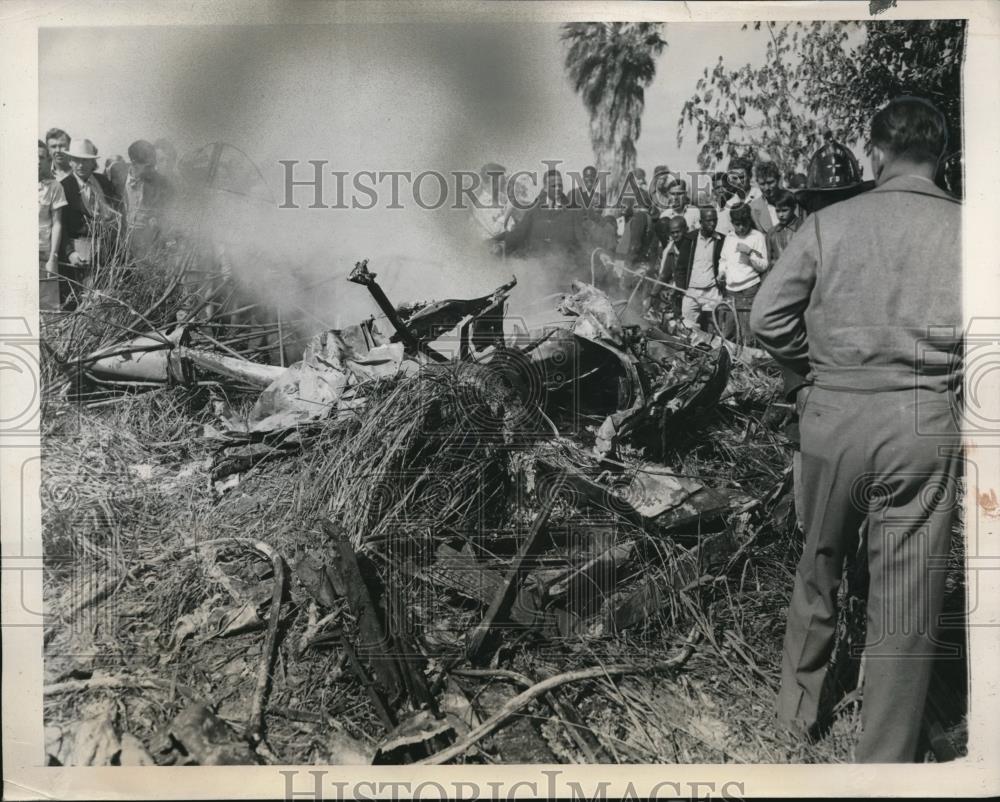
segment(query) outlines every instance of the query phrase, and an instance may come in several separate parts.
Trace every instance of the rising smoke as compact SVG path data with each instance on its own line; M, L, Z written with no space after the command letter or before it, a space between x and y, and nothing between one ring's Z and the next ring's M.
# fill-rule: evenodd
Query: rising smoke
M404 190L403 209L390 209L387 184L376 208L369 210L308 209L310 191L300 192L301 209L277 209L284 195L281 160L323 159L337 171L476 171L484 162L499 161L511 169L544 170L543 159L563 159L569 169L579 170L587 157L585 116L567 119L558 26L477 24L287 26L170 30L134 29L102 32L105 47L113 51L117 36L134 43L138 35L160 42L160 50L137 49L146 59L167 58L170 69L143 69L144 64L115 65L131 72L124 103L108 93L94 100L122 109L128 118L116 120L119 128L129 126L128 138L173 137L183 155L214 141L231 142L246 152L258 165L275 201L269 204L227 192L211 192L185 213L204 233L224 243L231 266L260 299L306 315L318 329L348 324L376 310L364 289L345 282L353 263L366 257L393 301L482 295L517 274L514 305L567 287L564 266L492 258L478 238L466 211L420 209ZM41 51L44 59L67 54L74 30L51 32L59 38Z

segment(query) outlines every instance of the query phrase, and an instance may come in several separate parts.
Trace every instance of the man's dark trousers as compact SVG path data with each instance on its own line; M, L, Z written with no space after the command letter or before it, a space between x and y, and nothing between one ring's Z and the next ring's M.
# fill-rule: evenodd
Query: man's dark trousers
M817 723L821 693L835 640L837 594L847 549L853 548L860 526L867 523L870 578L862 712L863 733L855 751L858 762L905 762L914 760L937 641L935 635L943 599L947 558L956 501L960 443L948 395L930 390L902 390L866 393L835 391L813 386L802 391L800 428L802 456L802 516L807 538L796 574L784 644L781 687L777 704L779 718L790 725L810 727Z

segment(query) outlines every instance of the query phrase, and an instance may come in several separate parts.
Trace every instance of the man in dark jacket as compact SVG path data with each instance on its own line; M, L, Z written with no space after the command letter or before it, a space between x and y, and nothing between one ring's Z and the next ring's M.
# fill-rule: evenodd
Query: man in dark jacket
M772 161L764 161L757 164L755 170L756 179L761 192L760 196L750 201L749 205L755 227L766 235L770 233L778 223L776 208L778 193L782 191L780 180L780 171L777 164Z
M570 206L562 190L562 175L555 169L546 172L543 192L521 220L509 231L501 233L496 239L504 243L507 255L553 257L570 262L580 261L584 236L582 230L583 212Z
M621 235L616 244L614 258L618 282L608 287L612 293L624 298L634 298L634 294L643 283L642 277L648 273L651 264L656 264L659 251L659 245L652 217L648 210L648 195L640 189L636 195L629 194L622 197L619 217L621 221Z
M780 364L810 379L813 385L799 392L803 517L806 535L788 613L777 715L787 725L813 735L821 724L820 699L836 635L838 591L845 557L861 526L866 526L869 585L861 734L855 757L862 762L914 762L936 647L960 468L961 442L952 410L953 392L961 383L961 205L932 181L947 141L944 117L929 101L901 96L874 116L870 132L875 189L814 213L791 240L756 299L750 321L755 334Z
M157 171L156 148L146 140L137 140L128 147L130 164L120 196L123 200L132 253L140 257L148 255L168 227L167 219L174 196L174 189L171 183Z
M582 187L578 186L573 189L569 196L569 206L581 210L586 220L595 222L599 221L604 212L606 201L605 196L598 184L598 173L596 167L589 165L582 170Z
M90 139L82 139L75 142L67 153L72 172L61 181L67 204L63 214L64 235L63 240L64 257L75 270L74 279L85 287L89 286L95 275L94 270L101 260L100 250L112 234L116 215L109 204L99 183L95 177L98 155L98 149Z
M657 234L661 237L662 254L658 264L651 272L654 279L669 284L675 284L678 271L678 262L685 247L685 236L688 232L687 222L683 216L677 215L671 218L661 218L657 223ZM645 305L659 312L661 319L669 317L679 321L681 314L681 294L674 290L648 281Z
M790 240L801 224L802 220L797 213L797 203L794 194L786 189L781 189L775 195L773 200L777 221L775 227L766 234L766 241L769 267L775 264Z
M674 276L676 286L686 291L681 304L682 320L691 330L700 325L706 331L711 331L711 324L707 319L721 300L718 272L720 255L725 237L715 231L719 215L713 207L701 207L700 212L700 223L699 228L684 235L679 246L680 254L677 260Z
M627 268L634 269L646 267L653 249L653 244L656 234L651 216L643 204L641 195L638 200L631 197L623 201L620 215L623 221L622 234L616 245L615 258L622 261Z

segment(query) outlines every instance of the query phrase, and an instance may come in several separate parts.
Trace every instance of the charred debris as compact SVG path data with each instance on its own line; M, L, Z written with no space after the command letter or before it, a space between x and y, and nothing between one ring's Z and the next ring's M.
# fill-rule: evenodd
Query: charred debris
M331 762L432 763L493 760L505 750L495 735L530 708L544 708L573 753L590 762L609 760L609 747L583 713L587 684L624 676L680 673L712 625L703 606L712 589L767 531L790 521L790 481L775 370L758 354L717 339L701 346L646 324L622 324L622 304L581 281L554 302L550 323L535 329L504 324L515 279L483 297L394 306L364 260L356 265L348 280L367 289L384 316L312 337L298 362L285 367L256 362L222 346L194 319L101 347L60 366L73 388L98 388L109 396L154 387L235 386L255 394L241 409L221 402L200 435L213 446L208 480L216 505L243 483L272 481L272 493L282 494L281 464L308 456L316 467L311 492L295 497L295 526L263 520L253 536L175 544L115 575L88 595L61 607L61 621L46 632L47 644L64 627L160 572L194 559L217 562L211 570L230 591L230 602L209 599L182 618L169 639L176 653L208 638L263 639L247 677L244 719L239 727L221 717L209 683L197 688L167 683L150 673L131 680L103 671L61 677L46 686L47 699L97 689L162 693L168 684L180 710L149 738L125 737L106 710L51 737L50 762L244 763L281 761L268 741L268 728L288 720L329 729L336 716L324 705L291 707L273 701L291 662L322 657L357 696L367 738L335 725L323 757ZM762 443L748 482L732 476L742 446ZM78 754L82 727L106 738L104 758ZM518 691L485 707L475 688L500 680ZM627 648L638 633L660 639L658 649ZM524 655L545 653L544 670Z

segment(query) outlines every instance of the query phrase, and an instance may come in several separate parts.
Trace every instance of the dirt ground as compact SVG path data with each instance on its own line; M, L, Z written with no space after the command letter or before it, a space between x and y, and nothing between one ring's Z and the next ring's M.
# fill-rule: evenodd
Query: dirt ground
M214 445L202 435L214 412L205 391L176 388L144 392L92 410L56 403L46 409L42 491L45 556L45 721L50 763L191 762L177 737L176 716L195 700L207 705L235 738L247 728L261 665L274 578L268 560L248 544L262 540L294 566L305 550L324 548L316 517L330 491L320 480L330 464L331 444L320 439L298 453L253 467L221 498L209 479ZM831 731L813 745L779 729L771 713L778 682L784 615L801 538L786 492L753 527L746 547L717 574L679 594L640 625L621 632L550 637L529 631L506 638L483 676L452 672L447 680L448 718L460 736L524 689L510 674L533 681L586 666L664 660L698 639L682 669L658 673L643 671L564 685L555 699L536 700L458 759L470 762L844 762L859 729L859 695L850 693L858 662L842 655L834 673L844 681ZM295 572L280 609L277 652L267 694L263 731L273 758L285 763L367 763L384 742L386 730L336 638L315 637L349 620L342 597L323 607L312 600ZM759 497L779 483L791 452L778 433L760 426L762 403L737 397L719 406L671 468ZM480 605L410 576L403 591L412 634L421 645L428 676L441 684L449 668L462 665L463 637L483 616ZM966 671L962 660L942 661L932 693L937 705L939 755L965 754ZM948 588L948 610L964 610L961 548L956 548ZM844 593L843 644L857 641L859 600ZM960 641L960 626L948 633Z

